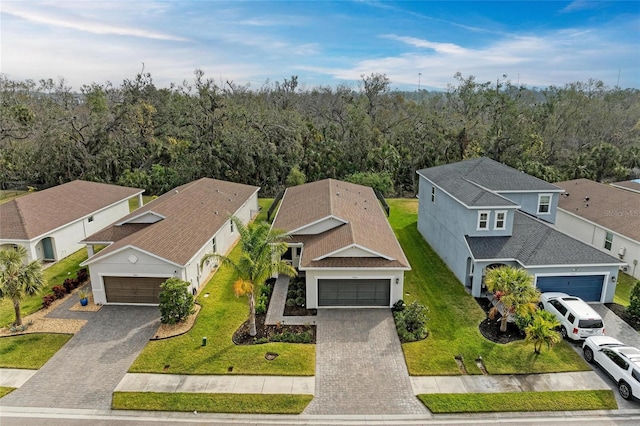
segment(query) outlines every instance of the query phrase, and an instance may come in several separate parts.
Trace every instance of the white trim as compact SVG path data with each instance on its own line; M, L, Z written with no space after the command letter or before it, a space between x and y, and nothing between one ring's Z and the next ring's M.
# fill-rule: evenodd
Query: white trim
M501 190L495 191L498 193L542 193L540 192L549 193L561 193L565 192L565 190L561 188L557 189L558 190L547 189L541 190L543 189L535 190Z
M603 284L600 298L600 302L604 303L605 296L607 292L610 279L610 272L573 272L568 274L560 273L544 273L534 274L534 284L535 288L538 288L537 284L538 277L560 277L583 276L604 276L603 280Z
M338 270L351 271L373 271L382 270L399 271L397 270L404 271L408 271L412 269L409 267L349 267L329 267L331 266L323 267L303 267L301 266L297 269L304 271L313 271L317 270L319 271L323 270L328 271Z
M553 265L536 265L530 266L522 265L527 269L546 268L557 267L569 267L573 268L596 267L617 267L622 266L627 264L623 262L618 263L604 264L563 264L557 265L559 264Z
M551 193L539 193L538 196L538 202L536 212L537 215L551 215L551 211L553 200L553 194ZM547 205L548 207L548 211L546 212L541 212L540 210L542 197L549 197L549 201Z
M490 210L479 210L477 216L477 226L476 231L485 231L490 230L490 225L489 227L491 212ZM488 215L484 221L486 225L485 227L481 227L480 224L482 221L481 216L484 214Z
M618 183L613 183L609 184L609 185L618 189L620 189L640 194L640 190L619 185L620 182L616 182ZM634 181L633 179L632 181Z
M507 211L505 210L496 210L494 213L494 225L493 230L506 230L507 228ZM503 226L498 228L497 224L498 220L498 216L499 214L503 214L504 216L502 220L503 224Z
M95 260L105 259L123 251L127 249L132 249L138 251L154 258L162 261L177 267L181 269L185 269L186 265L181 265L150 252L133 245L126 245L104 255L97 258L95 258L99 255L104 253L104 250L99 252L95 255L81 263L80 266L86 266L92 264Z
M327 258L331 257L334 255L342 252L352 248L356 248L375 255L377 257L381 257L387 260L397 260L394 258L390 257L378 252L372 250L366 247L354 243L341 248L332 252L323 255L316 258L312 259L312 261L318 261Z

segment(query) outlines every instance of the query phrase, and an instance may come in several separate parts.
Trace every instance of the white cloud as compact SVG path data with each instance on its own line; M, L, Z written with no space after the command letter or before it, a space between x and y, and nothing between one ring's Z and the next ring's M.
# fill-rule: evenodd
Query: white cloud
M420 48L431 49L439 53L448 54L465 54L466 49L451 43L444 43L432 42L412 37L400 36L392 34L386 34L379 37L398 41Z

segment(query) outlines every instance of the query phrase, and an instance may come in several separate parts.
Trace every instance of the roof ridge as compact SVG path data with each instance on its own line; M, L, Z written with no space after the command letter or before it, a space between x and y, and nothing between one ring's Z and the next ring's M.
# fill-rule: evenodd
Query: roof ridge
M29 235L24 218L21 205L22 203L18 203L18 200L25 198L23 197L18 197L10 201L6 204L8 205L12 203L14 204L18 213L19 222L23 232L27 237L28 240L29 238L30 240Z

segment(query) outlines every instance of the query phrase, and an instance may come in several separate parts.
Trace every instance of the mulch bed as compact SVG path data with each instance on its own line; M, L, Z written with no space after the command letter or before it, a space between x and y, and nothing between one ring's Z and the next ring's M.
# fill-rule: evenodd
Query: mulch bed
M605 305L620 318L632 327L637 331L640 331L640 319L637 318L630 315L626 312L625 307L619 304L615 303L606 303Z
M255 344L255 340L263 338L269 339L272 336L276 334L281 334L285 332L300 333L306 331L310 333L312 337L312 343L316 342L316 326L306 326L302 325L298 326L288 325L279 326L275 325L266 326L264 323L266 316L265 314L258 314L256 317L256 325L257 335L252 337L249 333L249 328L248 321L245 321L235 332L232 339L236 345L250 345Z
M500 314L493 320L489 319L488 314L492 306L491 302L486 298L476 298L476 301L485 312L487 314L487 318L480 323L479 328L482 335L487 339L496 343L504 344L516 341L523 340L525 337L514 323L507 323L507 332L500 332Z
M286 304L285 303L284 314L286 316L312 316L317 314L317 310L315 309L306 309L305 307L295 306L286 306Z

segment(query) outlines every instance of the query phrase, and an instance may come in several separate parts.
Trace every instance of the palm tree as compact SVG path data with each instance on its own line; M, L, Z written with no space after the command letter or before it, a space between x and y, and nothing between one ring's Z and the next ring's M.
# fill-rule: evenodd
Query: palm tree
M526 270L508 266L502 266L488 271L485 280L486 286L495 296L504 308L501 319L500 331L504 333L507 329L507 322L509 317L515 314L523 316L534 312L539 301L540 295L539 291L532 285L533 278Z
M21 300L27 295L34 295L44 286L45 282L43 275L41 264L36 260L25 264L23 260L27 258L26 248L19 246L15 249L0 250L0 298L8 298L12 300L14 307L16 320L14 324L17 326L22 326L22 320L20 306Z
M208 260L212 258L219 260L222 264L230 266L235 270L237 278L233 285L235 296L247 296L249 307L249 318L250 336L257 335L255 316L255 295L256 289L260 288L266 280L275 274L282 274L290 276L298 275L294 267L279 258L287 251L288 246L285 240L289 237L285 232L272 229L268 222L253 223L246 225L233 215L230 219L240 234L240 243L241 249L240 258L236 260L226 256L215 253L210 253L204 256L200 263L201 267Z
M542 310L538 310L534 315L532 322L525 328L525 332L526 336L525 340L534 342L534 353L539 354L542 346L544 343L549 348L562 340L561 334L555 330L555 329L561 325L555 316L549 312Z

